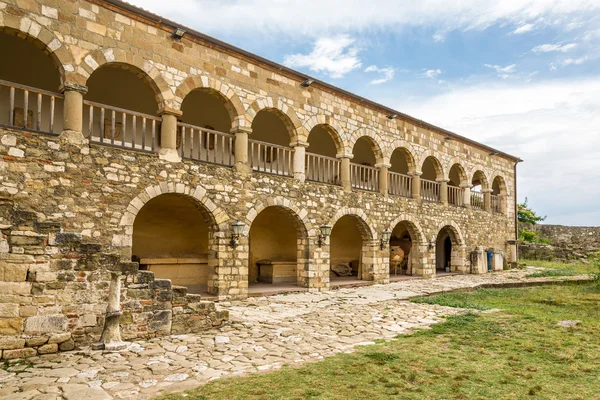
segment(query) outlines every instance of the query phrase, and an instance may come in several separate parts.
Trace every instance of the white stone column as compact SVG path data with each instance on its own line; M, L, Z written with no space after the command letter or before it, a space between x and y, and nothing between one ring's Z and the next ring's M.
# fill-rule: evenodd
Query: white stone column
M464 191L464 206L465 208L470 209L472 208L471 203L471 185L461 185L461 189L462 187Z
M87 93L88 89L86 86L67 82L60 86L59 91L64 95L63 116L63 130L60 135L61 138L73 144L83 144L85 141L82 130L83 130L83 96Z
M449 180L447 179L439 179L441 180L436 181L440 183L440 202L444 205L448 205L448 184Z
M421 178L422 172L420 171L414 171L409 173L412 177L412 196L414 200L420 201L421 200L421 196L420 192L421 188Z
M489 213L493 212L492 211L491 200L491 193L494 191L490 189L485 189L481 191L483 193L484 199L484 210Z
M252 131L252 129L246 127L238 126L233 128L230 132L235 135L235 139L234 148L235 159L234 170L239 173L246 175L251 173L251 169L249 161L248 148L248 138Z
M353 154L349 153L341 153L336 155L336 159L337 158L341 160L341 181L344 191L350 192L352 188L351 185L351 177L350 160L353 158Z
M182 112L168 107L163 107L157 114L162 117L160 140L160 147L159 158L166 161L173 162L181 162L181 157L177 149L177 119L182 116Z
M389 169L392 165L388 163L380 163L375 165L375 167L379 168L379 190L382 195L387 196L388 194L388 173Z
M294 148L293 165L293 172L294 178L302 182L304 182L306 178L306 148L308 147L308 143L299 142L295 142L290 145Z

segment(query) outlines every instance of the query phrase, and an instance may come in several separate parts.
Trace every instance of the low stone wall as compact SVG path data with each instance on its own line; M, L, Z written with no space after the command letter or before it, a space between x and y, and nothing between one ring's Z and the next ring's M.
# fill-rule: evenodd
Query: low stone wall
M71 350L80 345L93 343L99 340L104 324L111 270L117 269L133 271L131 275L121 277L124 283L121 295L123 308L122 327L124 339L147 338L175 333L195 332L221 325L228 317L227 312L217 312L214 303L200 300L200 296L187 294L184 288L172 287L169 280L155 280L152 271L137 271L136 263L122 263L119 255L102 253L98 244L84 242L78 233L61 232L61 223L39 221L36 213L18 209L12 200L0 199L0 247L10 247L11 252L0 251L0 358L7 359L20 358Z
M600 252L600 227L581 227L554 225L536 225L522 227L527 230L539 233L540 237L548 239L551 245L533 244L521 243L519 246L520 258L524 259L543 260L582 260L586 259L591 255Z

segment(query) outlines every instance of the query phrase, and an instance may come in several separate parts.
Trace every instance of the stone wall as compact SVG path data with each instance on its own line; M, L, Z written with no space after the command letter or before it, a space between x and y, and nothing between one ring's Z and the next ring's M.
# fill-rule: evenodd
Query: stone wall
M575 260L585 260L591 255L600 252L600 227L582 227L539 224L525 227L528 231L538 232L541 238L545 238L550 241L550 245L541 245L522 243L519 246L520 258L524 259L557 260L562 260L566 261Z

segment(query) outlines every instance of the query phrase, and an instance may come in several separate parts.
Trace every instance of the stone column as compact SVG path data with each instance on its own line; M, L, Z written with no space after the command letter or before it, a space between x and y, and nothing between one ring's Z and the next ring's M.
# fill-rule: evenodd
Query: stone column
M388 173L389 169L391 166L391 164L385 163L380 163L375 165L375 167L379 168L379 190L381 194L387 196L388 194Z
M494 192L490 189L484 189L482 191L484 198L484 209L485 211L490 213L492 212L491 199L491 193Z
M306 148L308 147L308 143L296 142L290 145L294 148L293 165L293 174L294 178L302 182L304 182L306 178Z
M330 289L330 239L329 237L324 240L320 247L318 243L319 238L318 236L309 238L309 256L308 261L309 265L308 272L308 288L309 292L326 291Z
M251 173L251 169L249 161L248 148L248 137L251 133L253 129L245 127L238 126L233 128L230 132L235 135L235 139L234 148L235 159L234 170L241 174L246 175Z
M502 194L498 196L499 206L499 212L502 214L507 214L507 196L503 194Z
M469 185L461 185L461 189L462 187L464 191L464 207L468 209L471 209L471 186Z
M336 157L341 160L341 183L344 191L349 192L351 191L351 176L350 161L353 157L353 154L344 153L336 155Z
M422 175L422 171L414 171L409 173L409 175L412 175L412 196L414 200L420 201L421 199L420 191L421 187L421 180L420 176Z
M163 107L157 114L162 117L160 140L160 147L159 158L171 162L181 162L181 157L177 149L177 118L182 117L182 112L168 107Z
M437 181L440 183L440 202L444 205L448 205L448 184L449 180L447 179L442 179Z
M88 89L86 86L73 83L66 82L60 86L59 91L64 95L63 116L63 130L60 136L63 139L74 144L82 144L86 141L83 135L83 96L87 93Z

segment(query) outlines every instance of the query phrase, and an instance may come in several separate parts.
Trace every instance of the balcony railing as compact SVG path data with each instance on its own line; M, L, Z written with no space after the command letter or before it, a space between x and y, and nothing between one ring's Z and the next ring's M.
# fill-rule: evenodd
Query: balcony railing
M433 202L440 202L440 189L441 185L438 182L421 179L421 198L426 201Z
M0 105L0 125L8 126L52 134L58 134L62 131L63 95L11 82L0 80L0 98L4 100ZM5 104L4 98L8 100ZM56 123L60 121L60 126Z
M493 195L492 193L491 198L491 206L492 212L497 213L501 213L501 206L500 197L497 195Z
M476 191L471 191L471 197L470 195L471 200L471 204L472 208L477 209L484 210L484 197L483 193Z
M291 148L253 140L249 140L249 158L252 170L256 171L285 176L293 176L293 171L292 167L294 150Z
M178 141L177 145L180 150L182 158L194 160L202 162L229 166L233 166L235 161L234 154L234 135L191 125L183 123L178 123Z
M318 182L335 185L341 185L341 161L335 158L310 153L306 153L306 179L310 181Z
M459 187L448 185L448 203L453 205L460 206L464 206L464 189Z
M412 177L407 175L402 174L393 172L388 172L388 194L395 195L405 197L412 197Z
M351 163L351 184L353 188L371 191L379 191L379 169L374 167Z
M157 145L157 138L159 135L161 118L133 111L84 100L84 130L83 134L92 142L96 143L141 151L155 152Z

